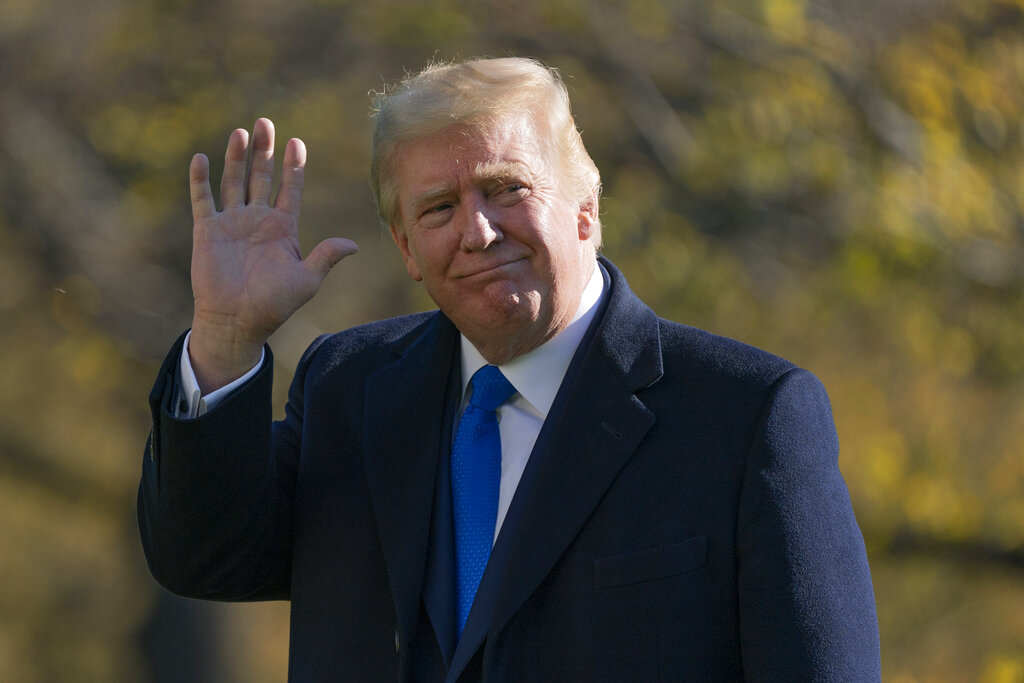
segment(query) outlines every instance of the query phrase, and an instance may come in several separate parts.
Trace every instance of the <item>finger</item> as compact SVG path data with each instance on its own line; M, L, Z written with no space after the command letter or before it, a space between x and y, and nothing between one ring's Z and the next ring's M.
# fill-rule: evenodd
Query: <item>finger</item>
M291 214L297 223L299 218L304 180L304 170L307 152L304 144L301 139L294 138L289 140L285 148L284 165L280 186L278 190L274 206Z
M201 153L193 156L189 169L190 183L190 193L193 218L197 222L214 214L216 209L209 181L209 162L207 157Z
M249 135L245 129L236 129L230 134L225 156L225 163L221 183L221 194L222 208L243 206L245 201L246 157Z
M329 238L318 244L307 257L304 262L308 269L315 273L322 279L326 276L333 267L344 258L358 252L358 246L354 241L343 238Z
M272 187L274 171L273 151L274 147L274 127L272 122L265 118L259 118L254 125L253 135L251 165L249 170L247 203L255 203L268 204Z

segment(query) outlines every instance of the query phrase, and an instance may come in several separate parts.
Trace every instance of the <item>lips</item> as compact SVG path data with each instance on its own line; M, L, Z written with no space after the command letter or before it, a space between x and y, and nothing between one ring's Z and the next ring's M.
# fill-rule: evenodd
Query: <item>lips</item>
M455 276L456 279L464 279L488 274L514 264L525 259L526 257L511 259L489 264L478 264L464 273Z

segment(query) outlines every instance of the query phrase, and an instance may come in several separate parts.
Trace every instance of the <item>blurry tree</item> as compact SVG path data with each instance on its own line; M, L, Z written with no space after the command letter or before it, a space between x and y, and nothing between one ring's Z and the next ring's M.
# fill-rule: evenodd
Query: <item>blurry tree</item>
M333 233L356 238L363 250L329 278L321 294L275 335L278 411L295 360L315 334L431 305L409 279L376 221L366 182L369 150L368 94L432 59L529 54L563 70L585 140L603 173L605 252L623 268L635 290L662 315L766 347L818 373L832 395L843 450L841 459L874 566L887 681L1024 681L1024 124L1024 4L1018 0L908 0L904 2L817 0L528 0L515 4L445 0L139 1L1 0L0 11L0 496L0 680L282 680L287 646L286 605L212 607L162 596L145 570L134 527L134 486L149 420L145 396L162 354L190 320L187 166L193 151L209 153L217 176L226 134L264 114L276 120L279 137L302 136L311 151L301 239L308 246Z

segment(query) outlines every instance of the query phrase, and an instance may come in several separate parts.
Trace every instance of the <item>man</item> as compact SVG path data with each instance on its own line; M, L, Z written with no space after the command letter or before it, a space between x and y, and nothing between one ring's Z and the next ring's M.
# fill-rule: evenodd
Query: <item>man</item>
M317 339L297 365L284 420L271 426L269 334L312 295L331 266L356 249L349 240L327 239L300 261L296 237L305 149L297 139L285 147L283 179L272 205L273 128L265 119L254 126L251 172L245 176L247 133L236 130L228 141L220 211L216 211L202 154L192 162L194 320L190 335L172 348L151 396L154 426L139 493L140 530L153 574L181 595L220 600L291 599L291 681L879 680L878 635L868 565L837 462L837 443L825 390L811 374L767 353L656 317L631 291L613 264L599 257L598 174L575 129L565 88L553 72L531 60L499 59L428 68L379 101L372 173L378 206L412 278L423 282L440 311L387 320Z

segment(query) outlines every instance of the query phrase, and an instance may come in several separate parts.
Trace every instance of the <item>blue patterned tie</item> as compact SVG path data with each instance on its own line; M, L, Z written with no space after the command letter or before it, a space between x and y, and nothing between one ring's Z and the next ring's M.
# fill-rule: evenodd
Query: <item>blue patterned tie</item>
M491 550L496 521L501 469L501 446L496 409L516 391L496 366L486 365L476 372L470 382L472 390L469 402L460 420L453 442L451 460L457 575L457 634L461 636Z

